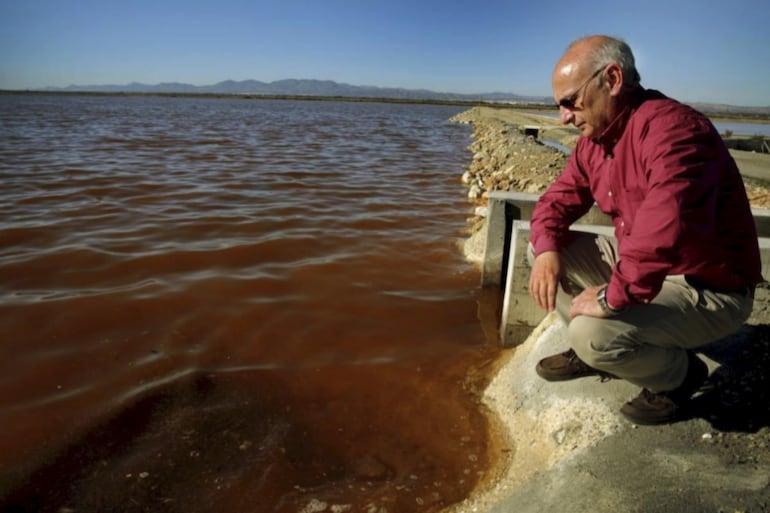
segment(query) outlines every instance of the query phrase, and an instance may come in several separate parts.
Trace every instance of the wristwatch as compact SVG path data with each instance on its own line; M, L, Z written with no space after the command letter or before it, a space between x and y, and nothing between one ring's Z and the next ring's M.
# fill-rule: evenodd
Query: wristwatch
M604 285L597 293L597 301L600 306L605 313L611 315L615 315L623 311L625 308L618 309L614 309L610 307L607 301L606 296L608 287Z

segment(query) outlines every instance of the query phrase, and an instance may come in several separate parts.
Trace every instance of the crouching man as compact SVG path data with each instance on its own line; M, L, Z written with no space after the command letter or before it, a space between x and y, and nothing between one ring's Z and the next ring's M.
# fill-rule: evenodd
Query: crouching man
M697 349L738 330L751 313L755 285L762 280L756 231L742 179L719 134L706 117L691 108L641 86L632 51L623 41L605 36L589 36L571 44L556 65L552 77L553 92L560 109L561 123L576 126L582 133L564 171L537 202L531 221L531 274L529 287L532 298L543 310L556 310L568 324L569 351L542 359L535 369L542 378L556 382L592 375L611 375L641 386L641 393L620 408L625 417L640 425L672 422L681 416L682 409L707 378L707 365L696 355ZM589 210L594 203L613 219L615 238L568 230L570 225Z

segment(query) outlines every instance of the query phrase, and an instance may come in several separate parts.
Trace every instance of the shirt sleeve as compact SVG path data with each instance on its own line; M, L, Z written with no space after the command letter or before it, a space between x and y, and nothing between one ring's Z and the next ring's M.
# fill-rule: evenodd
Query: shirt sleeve
M638 146L644 175L637 190L625 190L624 194L639 194L642 199L636 212L629 232L624 234L619 246L619 261L612 275L607 294L607 300L613 307L621 308L633 303L649 303L658 293L668 272L681 262L683 248L693 247L693 241L710 239L715 229L718 185L720 169L714 136L718 136L708 121L697 116L680 114L654 118L648 123L641 135Z
M534 209L531 220L531 242L537 255L547 251L559 251L564 247L565 237L568 232L570 225L587 212L594 203L588 179L579 162L579 155L581 151L581 141L571 154L567 164L556 180L539 199Z

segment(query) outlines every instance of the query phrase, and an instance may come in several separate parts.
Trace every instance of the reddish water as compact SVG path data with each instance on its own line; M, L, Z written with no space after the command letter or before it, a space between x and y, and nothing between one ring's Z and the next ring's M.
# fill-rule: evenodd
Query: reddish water
M467 156L468 129L446 121L460 109L432 106L250 100L0 95L0 495L5 506L21 511L299 512L328 511L404 512L435 511L467 496L492 461L487 424L477 402L485 367L496 355L496 342L484 318L494 306L478 291L478 275L454 247L468 209L458 179Z

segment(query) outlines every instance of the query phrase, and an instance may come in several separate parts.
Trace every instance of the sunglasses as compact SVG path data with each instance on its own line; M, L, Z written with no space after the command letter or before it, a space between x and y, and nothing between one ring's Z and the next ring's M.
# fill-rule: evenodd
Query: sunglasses
M568 110L573 110L577 108L578 99L581 95L581 91L585 92L584 91L587 85L606 68L603 66L598 69L578 88L576 92L569 96L558 101L557 105L564 108Z

